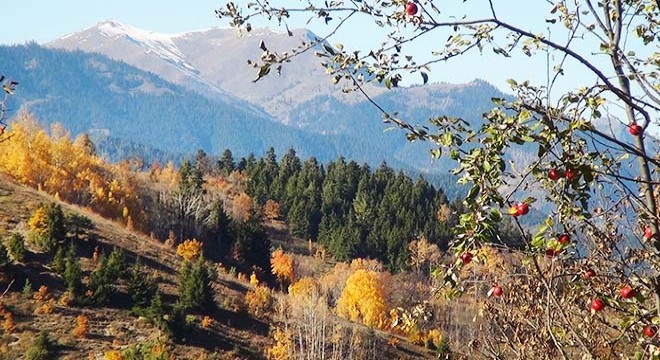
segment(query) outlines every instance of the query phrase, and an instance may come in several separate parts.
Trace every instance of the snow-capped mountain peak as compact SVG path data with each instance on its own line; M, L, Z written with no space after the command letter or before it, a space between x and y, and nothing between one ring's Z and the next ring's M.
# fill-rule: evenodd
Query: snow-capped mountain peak
M185 55L182 53L173 40L176 35L164 34L140 29L112 20L107 20L97 25L96 28L102 35L113 38L123 37L144 48L147 53L151 52L155 54L165 61L186 71L197 75L198 71L185 60Z

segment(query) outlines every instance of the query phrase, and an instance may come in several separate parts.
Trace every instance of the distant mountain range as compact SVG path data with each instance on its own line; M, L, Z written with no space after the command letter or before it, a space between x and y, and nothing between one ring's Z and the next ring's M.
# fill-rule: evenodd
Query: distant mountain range
M272 50L285 51L317 37L305 29L292 30L293 36L261 28L241 37L232 29L218 28L172 35L150 32L112 21L105 21L82 31L64 36L44 45L0 46L0 72L21 82L16 96L12 98L14 110L23 107L34 113L46 124L60 122L75 134L89 132L110 159L134 154L163 160L202 149L212 155L218 155L227 147L240 157L249 153L262 154L272 145L280 155L291 146L303 157L314 156L323 162L341 156L375 165L385 161L397 168L432 175L446 176L449 164L444 161L431 161L428 144L407 142L403 130L388 131L375 107L357 93L345 94L331 82L311 50L304 53L285 66L281 76L271 76L254 83L256 71L245 63L260 56L259 42L264 41ZM490 98L507 96L485 81L476 80L466 84L433 84L388 90L377 85L368 85L366 89L381 106L414 123L423 123L431 116L445 115L461 117L477 126L481 123L481 114L492 107ZM523 158L536 156L536 148L516 154Z

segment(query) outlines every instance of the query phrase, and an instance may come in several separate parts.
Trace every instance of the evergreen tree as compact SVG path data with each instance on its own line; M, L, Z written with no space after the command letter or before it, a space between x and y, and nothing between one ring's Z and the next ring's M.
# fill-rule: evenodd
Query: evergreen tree
M59 274L64 274L66 267L66 262L64 250L62 246L59 246L55 254L52 263L51 261L51 265L54 271Z
M11 262L7 249L1 241L0 243L0 269L5 269Z
M229 216L225 211L221 201L214 201L211 205L208 217L206 222L208 229L208 241L205 242L205 248L211 259L220 259L228 254L232 244L231 225L231 220Z
M244 222L240 222L232 221L232 230L234 241L233 254L236 260L240 261L247 269L255 266L263 270L268 269L270 265L270 241L259 219L252 217Z
M143 269L138 259L131 267L128 280L128 292L133 302L133 306L139 308L145 308L149 306L156 295L158 290L158 287L152 276L145 275Z
M212 290L210 284L211 278L211 274L210 270L207 266L203 256L199 256L197 260L193 263L184 260L180 273L179 290L179 299L178 306L184 309L191 309L195 308L209 310L214 303Z
M115 248L108 257L102 256L97 267L92 273L90 277L89 287L94 291L93 300L98 304L104 304L108 302L115 288L115 284L119 278L124 274L124 257L123 252Z
M217 163L217 168L221 175L227 176L233 172L236 168L236 164L235 164L231 150L225 149Z
M7 249L9 253L14 260L18 262L23 262L27 250L25 244L25 239L22 235L18 233L13 233L9 238L7 242Z
M81 294L83 286L82 282L82 278L83 272L79 260L74 256L75 250L73 251L69 251L65 262L64 279L67 286L67 290L71 293L74 298L78 298Z

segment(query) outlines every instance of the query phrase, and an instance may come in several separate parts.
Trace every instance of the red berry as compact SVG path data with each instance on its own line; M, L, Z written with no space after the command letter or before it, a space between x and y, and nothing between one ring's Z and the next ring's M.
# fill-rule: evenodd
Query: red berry
M590 307L593 312L598 312L602 310L603 309L605 305L603 301L601 299L597 298L591 302L591 303Z
M503 289L498 285L497 285L492 288L492 295L498 297L502 295L503 293Z
M570 181L574 180L575 179L579 176L577 171L572 170L569 168L570 169L566 169L565 174L566 179Z
M596 276L596 272L592 269L588 269L583 275L584 279L588 279L592 277Z
M548 178L554 181L555 181L561 178L562 176L561 172L558 170L554 168L553 168L548 171Z
M472 260L473 256L470 252L464 252L461 256L462 263L465 265L469 264Z
M641 126L633 123L628 126L628 130L631 135L636 136L640 135L641 134L643 130Z
M519 215L526 215L529 211L529 207L527 203L521 202L516 205Z
M634 297L635 296L635 292L632 288L628 286L624 286L620 291L620 294L623 299L629 299Z
M409 1L406 7L406 13L411 16L417 15L418 9L417 5L413 2L411 1L410 3Z
M559 236L558 240L562 245L566 245L570 243L570 236L567 234L563 234Z
M644 333L647 337L651 338L655 337L657 331L655 326L651 326L647 325L644 329Z
M644 228L644 236L642 236L646 239L649 239L653 238L653 232L652 228L648 225L647 224Z
M552 258L558 254L558 252L553 249L546 249L545 253L548 258Z

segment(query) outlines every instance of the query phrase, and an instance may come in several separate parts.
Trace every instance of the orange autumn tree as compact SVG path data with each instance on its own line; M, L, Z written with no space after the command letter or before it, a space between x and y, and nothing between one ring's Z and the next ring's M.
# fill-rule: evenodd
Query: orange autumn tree
M281 207L280 203L271 199L268 199L264 205L263 208L263 213L265 217L269 220L273 220L278 218L280 217Z
M232 208L233 219L240 221L244 221L248 219L252 213L253 200L248 194L244 193L240 193L233 199Z
M289 283L293 283L295 280L295 264L293 256L290 254L286 254L282 249L278 249L273 252L271 256L271 270L273 274L277 277L283 287L284 282L288 281Z
M367 326L381 328L385 325L388 306L387 302L385 285L383 279L383 274L378 272L360 269L356 271L349 277L338 301L336 309L339 316L346 318L352 321L360 322Z

